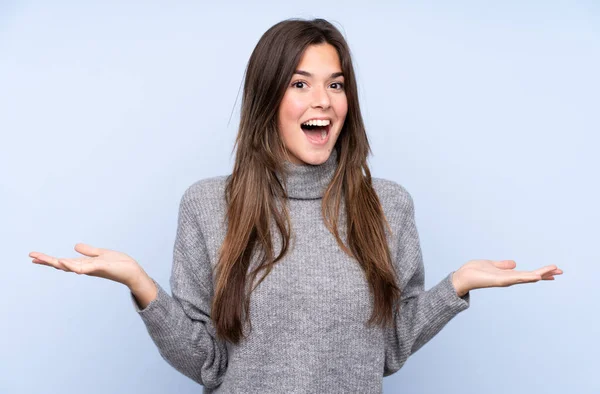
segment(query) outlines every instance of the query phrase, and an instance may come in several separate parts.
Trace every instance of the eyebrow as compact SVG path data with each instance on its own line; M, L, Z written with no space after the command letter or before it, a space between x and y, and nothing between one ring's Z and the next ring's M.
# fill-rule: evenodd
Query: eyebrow
M310 73L306 71L302 70L295 70L295 72L293 73L303 75L308 77L312 77L313 75ZM343 76L343 72L335 72L330 75L330 78L335 78L341 76Z

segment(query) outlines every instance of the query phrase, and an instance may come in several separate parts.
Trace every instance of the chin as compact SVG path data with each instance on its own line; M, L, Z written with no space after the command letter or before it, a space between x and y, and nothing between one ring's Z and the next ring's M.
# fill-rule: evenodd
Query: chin
M322 149L324 150L313 152L305 152L300 155L295 156L304 164L311 165L320 165L326 162L331 155L331 151L328 149Z

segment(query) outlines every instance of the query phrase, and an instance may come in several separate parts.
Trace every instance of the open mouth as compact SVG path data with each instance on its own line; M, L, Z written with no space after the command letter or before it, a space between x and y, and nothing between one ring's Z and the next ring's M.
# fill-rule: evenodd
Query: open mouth
M314 126L302 124L301 127L305 134L308 140L313 143L321 145L326 143L329 138L329 132L331 128L332 124L325 126Z

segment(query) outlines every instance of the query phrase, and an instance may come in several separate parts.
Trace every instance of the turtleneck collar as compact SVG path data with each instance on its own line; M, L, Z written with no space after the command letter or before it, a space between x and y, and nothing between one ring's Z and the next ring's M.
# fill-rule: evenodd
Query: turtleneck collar
M317 199L322 198L327 187L331 181L337 167L337 152L334 147L329 157L325 162L319 165L302 164L300 165L285 161L284 166L287 173L287 189L288 197L292 199ZM283 182L282 178L278 174L278 178Z

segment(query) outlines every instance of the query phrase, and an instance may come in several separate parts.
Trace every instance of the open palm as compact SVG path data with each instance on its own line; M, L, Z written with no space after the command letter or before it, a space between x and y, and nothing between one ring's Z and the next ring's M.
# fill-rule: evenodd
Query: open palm
M491 287L507 287L515 284L536 282L540 280L554 280L554 275L560 275L564 272L555 265L548 265L532 271L515 271L516 264L514 260L504 260L500 261L488 260L471 260L465 264L456 271L453 276L453 282L458 292L461 296L473 289Z
M144 271L137 262L125 253L102 248L98 248L82 243L77 243L73 249L87 257L69 258L58 258L38 252L32 252L28 255L33 258L32 262L38 264L53 267L67 272L71 272L104 278L118 282L129 286L140 277L140 273Z

